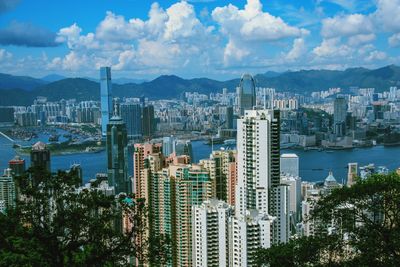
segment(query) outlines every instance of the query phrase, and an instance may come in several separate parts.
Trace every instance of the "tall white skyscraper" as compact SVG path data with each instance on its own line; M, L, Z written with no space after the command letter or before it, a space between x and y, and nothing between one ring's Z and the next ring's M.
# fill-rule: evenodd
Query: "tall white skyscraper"
M298 177L299 175L299 157L295 154L282 154L280 160L280 166L281 172L282 174L291 176Z
M243 117L238 120L237 147L238 158L237 171L238 178L235 201L235 216L232 220L231 227L233 232L239 232L232 236L232 246L236 246L233 252L234 266L252 266L251 250L255 247L269 247L271 243L287 242L289 235L289 201L288 186L280 182L280 115L278 110L246 110ZM246 234L253 238L245 238Z
M273 188L280 185L280 166L279 119L279 111L273 110L246 110L244 116L238 120L237 146L238 156L238 181L236 191L236 204L235 211L236 215L245 215L247 210L251 210L256 209L267 214L273 215L272 213L275 209L274 204L269 201L269 193Z
M100 84L101 106L101 116L102 136L105 137L106 135L107 129L107 125L109 121L109 120L112 116L113 109L112 96L112 89L111 72L111 68L109 67L101 67L100 70Z

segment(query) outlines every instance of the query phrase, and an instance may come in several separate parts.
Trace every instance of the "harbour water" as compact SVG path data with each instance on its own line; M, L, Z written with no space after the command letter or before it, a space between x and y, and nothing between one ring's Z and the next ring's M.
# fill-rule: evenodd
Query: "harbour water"
M376 147L348 150L341 150L330 153L323 151L310 151L294 150L284 149L281 153L295 153L299 156L300 162L300 175L304 181L321 181L327 176L329 171L332 170L335 177L340 182L347 177L347 164L350 162L358 162L360 167L374 162L376 166L386 166L390 171L400 167L400 147L392 147L374 146ZM85 181L94 177L97 172L106 172L106 155L105 150L97 153L78 153L67 155L58 155L52 156L51 166L53 171L60 169L68 169L72 163L77 163L81 164ZM9 160L13 158L16 154L11 142L2 136L0 136L0 170L6 168ZM211 152L211 146L204 144L203 141L194 141L192 144L194 160L196 162L203 158L207 158ZM26 161L26 167L30 165L29 155L22 156ZM214 145L215 150L219 149L225 145Z

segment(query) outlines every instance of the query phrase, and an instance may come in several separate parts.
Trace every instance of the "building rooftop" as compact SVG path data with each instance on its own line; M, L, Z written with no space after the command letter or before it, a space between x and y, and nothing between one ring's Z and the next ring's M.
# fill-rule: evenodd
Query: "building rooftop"
M288 153L286 154L282 154L281 157L284 158L298 158L298 155L293 153Z
M332 171L330 171L328 176L326 177L325 182L337 182L334 176L333 175Z
M46 148L46 144L40 141L36 143L32 146L32 150L40 150L38 151L42 150L45 150Z

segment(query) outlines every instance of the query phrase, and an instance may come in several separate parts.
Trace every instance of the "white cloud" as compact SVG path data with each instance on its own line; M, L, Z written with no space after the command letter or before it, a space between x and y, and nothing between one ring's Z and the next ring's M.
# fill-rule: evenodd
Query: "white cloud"
M400 45L400 33L396 33L398 34L393 34L393 35L389 37L388 41L390 46L392 47L396 47Z
M371 19L367 16L360 14L353 14L349 15L341 15L330 18L324 19L322 22L322 27L321 34L324 38L345 37L363 34L369 34L374 31L374 27Z
M101 40L110 41L128 41L139 37L143 35L144 22L139 19L131 19L127 22L124 17L119 15L116 15L110 11L108 11L104 20L100 22L96 30L96 37Z
M224 65L227 66L234 64L242 63L242 65L247 65L252 64L257 65L264 61L269 61L273 58L268 53L268 46L275 45L281 42L285 43L289 42L295 38L299 38L309 34L309 30L288 25L282 18L274 16L267 12L263 12L262 3L258 0L248 0L243 10L231 4L223 7L216 7L212 12L212 18L217 22L221 34L227 38L227 43L224 50ZM257 58L259 62L255 62Z
M271 14L262 11L262 5L259 0L248 0L248 1L244 9L240 10L235 6L231 4L227 6L215 8L212 13L212 18L220 25L222 33L232 36L236 36L248 41L275 41L290 37L298 37L309 32L306 30L291 26L284 22L281 18L273 16Z
M306 51L306 49L305 40L302 38L298 38L294 40L292 49L290 50L286 56L286 59L290 61L292 61L296 60L302 56Z
M371 33L369 34L360 34L352 36L348 38L348 44L351 46L356 47L363 44L368 43L369 43L375 40L376 36L375 34Z
M370 53L366 59L364 59L368 62L375 61L379 61L383 60L387 58L387 56L385 52L375 50L375 51L370 52Z
M318 57L324 58L335 57L344 57L350 55L353 51L349 46L341 44L341 40L340 37L335 37L337 38L324 39L321 44L317 47L313 49L313 53Z
M152 4L147 18L132 18L109 11L94 29L83 29L76 23L58 30L56 41L66 45L68 52L50 59L44 58L39 60L45 67L54 71L62 70L78 73L95 72L95 68L104 65L110 65L116 70L132 73L172 73L194 76L203 75L207 73L238 73L259 67L262 71L270 67L286 69L328 66L332 68L355 65L388 59L381 44L375 41L382 31L391 35L387 43L393 47L400 45L399 0L377 0L377 10L369 14L346 14L360 9L361 4L354 0L350 2L342 0L317 0L314 8L288 8L292 15L284 11L288 6L280 4L281 9L264 10L260 0L247 0L244 7L232 4L215 8L209 12L206 8L197 12L191 1L181 0L169 6L162 6L156 2ZM334 2L346 9L322 20L321 28L315 26L324 15L322 1ZM297 12L299 16L307 16L311 23L295 16ZM4 53L0 48L0 60L4 59ZM32 59L27 58L24 64L31 64Z
M376 20L378 24L383 26L384 30L389 31L396 32L400 32L400 0L377 0L377 10L373 15Z

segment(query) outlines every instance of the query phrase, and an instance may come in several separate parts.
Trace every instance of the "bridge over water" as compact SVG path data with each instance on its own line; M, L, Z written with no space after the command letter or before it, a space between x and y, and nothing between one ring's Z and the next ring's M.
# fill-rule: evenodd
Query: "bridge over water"
M0 131L0 135L1 135L11 142L14 143L15 143L15 140L14 140L10 137L4 133Z

